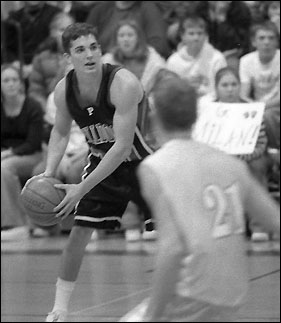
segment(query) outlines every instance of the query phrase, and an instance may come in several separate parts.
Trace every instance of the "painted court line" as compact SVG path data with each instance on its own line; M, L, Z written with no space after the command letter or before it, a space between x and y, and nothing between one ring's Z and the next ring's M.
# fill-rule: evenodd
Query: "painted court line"
M80 314L86 311L94 309L103 307L114 303L118 303L120 301L136 296L142 294L142 293L150 291L153 288L147 288L149 289L145 289L122 297L117 298L107 302L95 305L81 310L75 312L71 312L70 315L75 315Z

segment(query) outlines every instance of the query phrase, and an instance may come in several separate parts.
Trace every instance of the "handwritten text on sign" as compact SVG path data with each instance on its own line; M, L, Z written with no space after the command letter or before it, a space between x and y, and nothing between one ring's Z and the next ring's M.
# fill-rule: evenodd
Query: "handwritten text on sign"
M193 133L193 138L198 141L203 142L230 154L251 154L254 150L259 133L265 107L263 103L231 103L209 102L199 106L199 114L197 123L195 125Z

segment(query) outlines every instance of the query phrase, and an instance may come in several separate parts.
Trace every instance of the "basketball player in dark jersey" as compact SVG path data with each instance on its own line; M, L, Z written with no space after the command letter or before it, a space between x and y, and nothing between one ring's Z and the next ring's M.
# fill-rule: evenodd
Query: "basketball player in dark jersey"
M69 302L82 261L85 249L90 239L94 229L112 229L120 227L121 219L129 201L133 201L140 205L147 218L151 217L149 211L141 197L135 171L140 161L152 152L142 138L140 126L142 116L139 112L143 111L145 101L144 92L139 81L132 73L123 68L109 65L103 65L101 61L101 51L94 30L91 25L83 23L77 23L68 27L62 36L66 59L73 65L74 69L67 74L58 84L55 90L54 97L57 108L56 120L51 135L49 144L46 171L39 176L54 176L57 167L64 154L68 141L72 120L74 119L85 135L89 148L89 162L85 169L85 174L81 183L68 185L64 184L57 186L67 191L64 199L54 210L59 217L67 217L75 207L75 221L66 247L63 252L60 272L56 287L56 295L54 308L45 321L51 322L65 321Z

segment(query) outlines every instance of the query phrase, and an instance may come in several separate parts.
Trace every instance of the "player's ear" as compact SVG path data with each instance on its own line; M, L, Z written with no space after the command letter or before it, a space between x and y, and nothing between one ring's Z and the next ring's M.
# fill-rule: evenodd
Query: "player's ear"
M72 63L71 59L71 55L68 53L64 53L63 56L65 60L66 60L68 64L71 64Z

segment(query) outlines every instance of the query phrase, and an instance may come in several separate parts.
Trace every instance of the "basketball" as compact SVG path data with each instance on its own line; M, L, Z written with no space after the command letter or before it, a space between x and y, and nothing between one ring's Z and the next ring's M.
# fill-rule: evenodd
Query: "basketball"
M53 210L63 199L65 195L65 191L61 189L56 188L53 184L64 184L59 180L52 177L36 177L27 184L29 185L25 185L21 193L21 200L26 211L28 216L34 225L35 224L41 226L51 226L61 222L61 217L56 218L56 214Z

